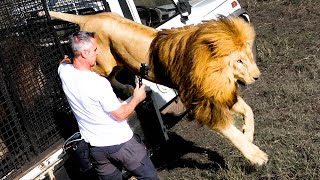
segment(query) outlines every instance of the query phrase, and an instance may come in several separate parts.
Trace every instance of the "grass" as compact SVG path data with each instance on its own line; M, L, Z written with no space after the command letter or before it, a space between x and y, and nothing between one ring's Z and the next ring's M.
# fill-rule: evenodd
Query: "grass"
M170 131L173 142L166 151L167 155L163 155L161 161L154 161L159 170L159 176L165 180L188 179L192 180L201 179L264 179L277 179L281 180L294 179L320 179L320 57L320 22L320 5L317 0L241 0L241 4L246 6L257 33L258 58L257 63L262 73L261 80L241 90L241 94L254 111L256 129L254 142L269 155L269 162L261 167L252 165L229 143L222 137L209 129L205 127L198 126L196 122L184 119L174 126Z

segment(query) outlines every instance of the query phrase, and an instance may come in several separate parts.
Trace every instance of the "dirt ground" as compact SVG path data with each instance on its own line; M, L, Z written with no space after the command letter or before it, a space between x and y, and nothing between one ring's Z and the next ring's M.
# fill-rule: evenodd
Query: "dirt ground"
M247 9L257 33L257 40L258 56L257 63L262 73L261 79L253 85L241 88L241 93L244 99L253 109L255 116L255 135L254 143L269 155L269 160L267 164L262 166L253 166L242 156L238 150L222 137L206 127L199 126L195 121L189 121L187 117L175 124L170 130L168 145L152 158L158 169L160 178L164 180L174 180L225 179L229 180L238 179L320 179L320 65L320 5L318 0L240 0L241 5Z

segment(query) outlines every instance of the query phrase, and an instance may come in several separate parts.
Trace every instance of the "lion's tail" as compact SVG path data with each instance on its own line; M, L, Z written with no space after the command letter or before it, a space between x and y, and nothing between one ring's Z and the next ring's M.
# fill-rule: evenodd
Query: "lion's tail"
M79 24L77 25L84 23L88 20L88 17L86 16L80 15L76 15L65 13L50 11L49 10L49 14L52 18L57 19L59 19L65 21L67 21L72 23Z

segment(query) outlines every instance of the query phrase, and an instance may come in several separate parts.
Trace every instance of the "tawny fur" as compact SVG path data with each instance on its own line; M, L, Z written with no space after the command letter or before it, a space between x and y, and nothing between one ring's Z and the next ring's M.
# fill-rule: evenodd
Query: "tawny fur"
M252 110L238 94L238 86L237 81L241 81L246 84L251 84L260 76L260 72L256 64L252 50L254 42L255 34L253 27L241 18L221 18L217 20L204 23L198 25L166 30L158 32L154 29L131 21L113 13L102 13L95 15L85 16L71 15L63 13L49 12L51 17L75 23L79 25L82 31L96 32L98 45L100 50L97 59L97 66L93 69L99 74L110 77L112 85L122 86L114 80L118 69L123 65L138 75L141 63L146 63L150 65L150 70L148 76L149 80L177 89L180 97L184 104L193 111L195 119L220 133L238 148L243 155L253 163L260 165L268 161L268 156L252 143L254 130L254 119ZM245 121L241 132L232 124L232 116L234 112L242 115Z

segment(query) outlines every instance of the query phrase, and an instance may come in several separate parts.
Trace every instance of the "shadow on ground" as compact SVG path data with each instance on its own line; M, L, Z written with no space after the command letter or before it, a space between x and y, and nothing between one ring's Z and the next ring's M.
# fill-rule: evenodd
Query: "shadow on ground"
M170 170L181 167L185 168L187 167L192 168L196 168L202 170L216 170L222 168L227 168L224 159L217 152L204 148L197 146L192 142L184 139L180 136L175 133L169 133L169 141L161 147L155 152L151 158L155 165L158 170L162 170L165 169ZM202 163L190 158L186 158L183 156L190 153L206 154L211 162L207 163Z

